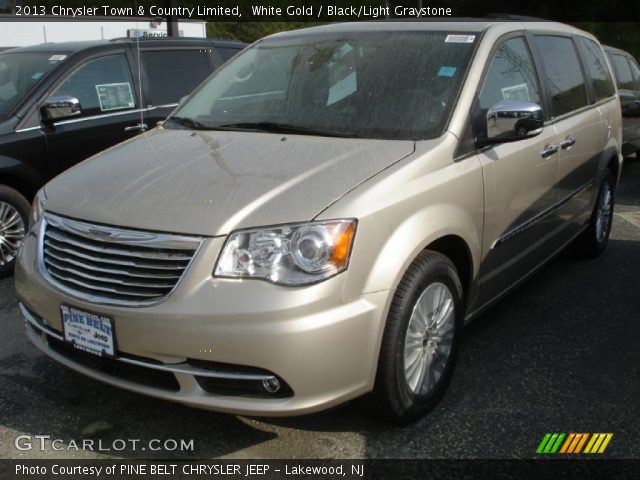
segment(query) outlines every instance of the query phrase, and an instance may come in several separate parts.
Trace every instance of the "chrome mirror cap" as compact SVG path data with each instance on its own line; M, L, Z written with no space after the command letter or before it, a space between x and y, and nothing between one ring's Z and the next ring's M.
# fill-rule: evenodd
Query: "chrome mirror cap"
M77 116L82 113L80 102L76 97L64 95L65 96L57 96L48 98L43 105L41 109L44 119L52 121L53 120L68 118Z
M542 107L537 104L530 102L515 100L504 100L495 104L488 111L486 117L486 143L500 143L516 141L533 137L540 134L543 129L544 119Z

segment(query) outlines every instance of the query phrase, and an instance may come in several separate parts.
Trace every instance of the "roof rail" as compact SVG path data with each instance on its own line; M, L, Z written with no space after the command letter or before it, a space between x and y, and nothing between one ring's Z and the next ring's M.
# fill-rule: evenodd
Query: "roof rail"
M120 42L135 41L139 40L140 41L167 40L189 40L210 41L214 41L219 39L196 37L169 37L165 36L157 37L148 37L122 37L112 38L108 41L114 43Z
M490 13L486 15L485 14L485 18L492 19L510 20L519 21L541 21L546 22L550 20L532 16L521 15L517 15L506 13Z

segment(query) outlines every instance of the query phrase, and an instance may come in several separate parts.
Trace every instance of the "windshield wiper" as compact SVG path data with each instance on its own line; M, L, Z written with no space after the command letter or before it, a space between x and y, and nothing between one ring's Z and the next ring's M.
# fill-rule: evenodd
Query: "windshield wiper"
M329 130L318 129L274 122L241 122L227 124L217 125L213 127L215 129L256 131L274 133L285 133L311 135L333 137L356 138L360 138L360 136L354 133L344 132Z

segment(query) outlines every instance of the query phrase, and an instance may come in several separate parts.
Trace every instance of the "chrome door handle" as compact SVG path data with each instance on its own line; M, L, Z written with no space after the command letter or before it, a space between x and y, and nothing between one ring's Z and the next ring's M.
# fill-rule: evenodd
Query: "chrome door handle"
M542 158L547 158L556 153L560 150L559 149L558 145L547 145L540 153Z
M142 132L147 130L148 128L147 124L143 123L142 123L134 125L125 127L124 130L126 132L131 132L138 131Z
M575 144L576 140L572 136L568 136L561 142L560 143L560 147L564 150L568 149Z

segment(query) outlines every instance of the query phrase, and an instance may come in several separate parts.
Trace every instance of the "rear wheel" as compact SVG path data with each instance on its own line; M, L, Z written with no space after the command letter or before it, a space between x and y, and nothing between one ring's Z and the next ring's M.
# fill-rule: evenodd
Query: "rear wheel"
M605 249L607 245L613 221L614 205L614 195L615 181L612 173L608 169L606 175L601 182L593 212L587 229L580 238L581 245L585 254L590 257L595 257L601 254Z
M384 417L403 424L419 419L435 406L446 390L454 369L463 319L462 288L455 268L448 258L436 252L424 251L413 263L399 284L391 306L384 333L374 390L365 400L367 408Z
M18 250L24 239L28 222L30 206L27 200L17 191L7 186L0 185L0 278L9 276L13 273L14 265Z

